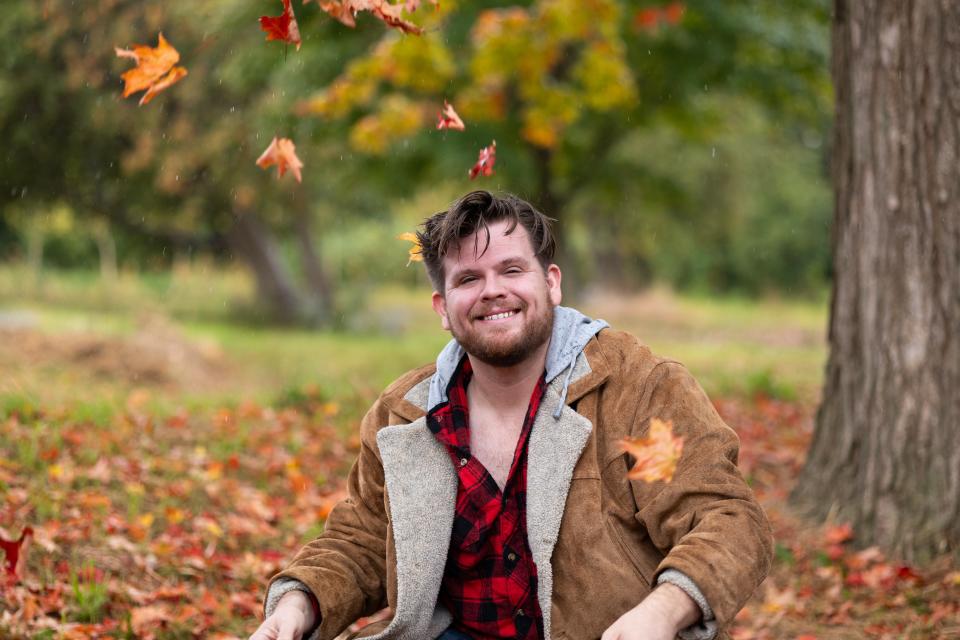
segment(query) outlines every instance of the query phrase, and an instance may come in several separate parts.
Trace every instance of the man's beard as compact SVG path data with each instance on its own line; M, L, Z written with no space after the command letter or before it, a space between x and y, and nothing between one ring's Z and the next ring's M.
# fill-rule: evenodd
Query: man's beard
M544 313L534 317L528 317L529 323L517 338L512 341L504 343L488 337L483 337L472 331L465 332L451 328L452 335L469 355L488 365L496 367L509 367L522 362L548 341L552 335L554 316L554 308L548 302ZM529 307L525 307L520 311L525 314Z

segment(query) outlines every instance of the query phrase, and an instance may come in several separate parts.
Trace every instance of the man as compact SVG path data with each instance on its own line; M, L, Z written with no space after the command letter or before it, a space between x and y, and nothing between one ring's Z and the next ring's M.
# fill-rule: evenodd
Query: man
M434 287L433 307L454 338L433 364L407 373L385 390L361 423L361 451L349 478L349 496L330 513L324 533L300 551L290 566L272 579L265 603L266 619L250 640L331 640L357 618L389 606L393 617L362 629L356 638L461 640L497 638L591 640L714 638L726 626L767 573L771 554L771 532L765 516L737 470L738 438L724 424L697 383L679 363L656 357L637 339L561 305L561 271L552 261L555 245L547 218L519 198L475 191L427 221L420 236L424 261ZM672 481L647 483L627 478L631 462L618 445L622 438L644 436L652 418L671 421L685 444Z

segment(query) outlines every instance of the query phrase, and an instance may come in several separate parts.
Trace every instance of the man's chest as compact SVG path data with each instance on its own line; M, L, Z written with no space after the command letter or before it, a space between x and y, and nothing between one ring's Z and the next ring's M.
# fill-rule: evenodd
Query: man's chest
M502 491L504 489L515 456L518 439L523 427L524 415L521 411L518 415L506 414L495 414L481 410L472 412L470 416L470 448L472 455L478 459L494 479Z

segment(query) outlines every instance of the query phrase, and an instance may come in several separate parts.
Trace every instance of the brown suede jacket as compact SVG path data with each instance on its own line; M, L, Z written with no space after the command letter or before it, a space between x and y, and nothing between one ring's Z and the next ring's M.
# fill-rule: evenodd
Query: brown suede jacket
M660 573L673 567L693 580L712 609L721 633L765 576L771 563L772 539L769 522L737 468L739 438L721 419L701 388L681 364L659 358L628 333L605 329L591 339L574 369L566 401L558 420L552 415L560 401L561 377L549 384L530 436L528 458L528 539L538 571L538 591L547 640L592 640L648 594ZM425 426L427 391L433 364L407 373L386 389L361 422L361 453L349 476L349 497L332 509L323 534L303 547L291 564L270 581L289 576L307 584L319 602L323 621L310 640L332 640L357 618L389 606L393 617L365 628L356 637L422 640L434 638L450 623L450 615L436 603L447 554L457 489L457 476L447 453ZM645 436L651 418L673 421L674 434L684 437L683 452L671 483L628 480L630 462L617 441Z

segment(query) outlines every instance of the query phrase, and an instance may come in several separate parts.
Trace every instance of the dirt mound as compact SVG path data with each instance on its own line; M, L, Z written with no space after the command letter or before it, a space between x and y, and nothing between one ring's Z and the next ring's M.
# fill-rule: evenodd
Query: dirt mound
M216 344L192 341L164 317L145 316L138 320L137 329L130 335L114 335L86 332L47 333L31 326L0 326L0 363L13 369L36 368L68 368L78 373L116 382L125 381L132 385L198 390L214 386L228 367L224 354Z

